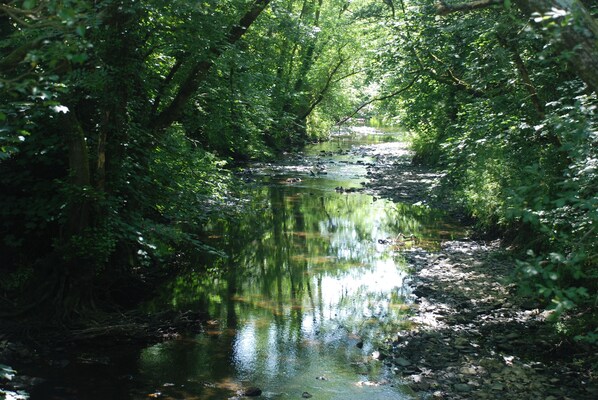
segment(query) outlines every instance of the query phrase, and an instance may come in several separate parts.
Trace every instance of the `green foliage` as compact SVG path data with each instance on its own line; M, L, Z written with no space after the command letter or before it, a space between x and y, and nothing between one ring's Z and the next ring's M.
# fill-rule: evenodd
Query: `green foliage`
M34 1L10 2L15 11L1 11L0 65L0 255L6 263L1 272L12 277L9 286L14 289L36 275L38 266L62 262L53 270L95 276L110 272L149 269L183 254L214 251L201 240L206 226L220 219L238 218L238 184L225 169L232 162L274 157L275 152L325 137L332 126L358 109L360 117L379 116L381 120L402 124L411 134L417 161L443 168L445 191L485 229L510 233L524 249L532 249L538 255L521 261L521 275L529 287L553 303L558 313L591 305L596 287L596 240L598 178L596 96L567 68L567 58L542 36L545 32L555 41L568 20L556 12L542 17L544 31L530 29L528 21L506 1L503 8L439 17L433 0L407 2L294 0L272 1L240 39L231 40L253 1L142 1L106 0Z
M7 380L12 380L12 378L16 375L16 371L11 367L3 364L0 364L0 379Z
M377 56L388 77L384 85L405 86L415 74L410 89L377 106L378 111L392 118L398 116L402 124L413 133L412 146L417 161L436 166L445 172L443 182L444 193L476 220L481 230L506 233L522 250L530 250L530 256L522 257L518 265L518 280L528 293L543 298L552 310L554 319L595 306L598 274L596 232L598 200L596 93L587 90L581 81L569 73L566 56L555 54L557 47L545 40L557 40L567 21L559 15L544 15L542 29L531 30L525 17L505 3L506 12L490 10L436 16L431 1L424 0L415 2L420 8L402 9L397 14L397 22L387 24L388 47L381 46ZM593 334L592 322L585 328L590 341ZM570 329L570 334L583 336L583 329Z
M576 284L582 285L583 280L589 278L583 268L585 256L577 254L571 254L567 256L559 253L551 253L547 256L535 256L533 252L528 251L529 260L517 262L520 275L523 279L523 289L529 295L536 293L543 297L554 311L551 315L552 320L556 320L566 311L572 310L575 306L592 301L587 288L582 286L571 286Z
M174 257L213 250L202 242L204 225L213 214L224 219L235 216L235 182L213 152L240 158L256 158L267 152L260 133L269 123L269 98L259 93L264 86L251 84L243 74L232 90L220 79L219 71L245 63L242 51L226 53L219 68L211 70L214 98L202 104L202 89L182 107L188 112L173 129L156 129L153 125L155 115L174 99L193 66L209 60L223 42L222 26L234 26L246 10L243 2L204 1L199 5L183 1L150 0L141 2L76 0L14 3L1 15L0 66L0 192L0 255L3 259L1 272L6 278L1 289L11 296L18 296L26 285L43 288L52 287L51 281L36 285L48 275L60 280L63 273L75 282L86 282L86 277L100 278L108 274L143 275ZM86 297L92 287L63 288L58 295ZM218 127L216 121L227 121L230 103L242 116L233 123ZM197 106L217 112L207 114L194 112ZM233 101L221 103L232 92ZM253 96L257 102L248 101L246 95ZM77 298L64 304L78 304ZM236 135L244 128L242 140Z

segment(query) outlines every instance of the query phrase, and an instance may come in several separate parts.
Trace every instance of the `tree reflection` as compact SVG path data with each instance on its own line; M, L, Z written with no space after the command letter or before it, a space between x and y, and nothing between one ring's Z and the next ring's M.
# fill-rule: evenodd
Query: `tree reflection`
M199 308L209 312L214 325L206 327L206 333L192 340L193 351L180 353L168 347L159 348L155 357L145 356L144 365L151 365L154 371L168 369L171 364L176 364L175 370L187 378L201 376L210 382L221 382L263 379L276 380L283 376L290 376L308 368L321 369L322 357L334 358L345 366L355 362L356 349L353 342L358 338L373 344L381 331L394 332L405 325L408 308L405 304L408 292L403 284L404 270L402 258L389 248L378 243L379 239L396 236L400 233L417 235L424 245L434 245L442 238L456 234L458 230L442 222L441 215L425 208L375 201L370 196L359 194L343 194L320 190L316 187L302 187L287 185L272 185L255 188L251 194L254 204L253 211L234 224L226 221L215 221L212 226L213 235L219 238L218 246L228 257L216 257L195 271L182 275L166 286L161 300L179 309ZM363 352L371 350L367 344Z

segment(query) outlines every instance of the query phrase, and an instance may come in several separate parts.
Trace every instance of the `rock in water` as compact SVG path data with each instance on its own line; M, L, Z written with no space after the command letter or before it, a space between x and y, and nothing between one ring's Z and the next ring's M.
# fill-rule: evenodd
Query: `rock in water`
M302 394L302 398L307 398L305 399L313 397L310 393L306 392L303 392Z
M262 394L262 390L260 388L254 387L250 387L246 389L245 389L243 393L244 396L250 397L254 397L259 396Z

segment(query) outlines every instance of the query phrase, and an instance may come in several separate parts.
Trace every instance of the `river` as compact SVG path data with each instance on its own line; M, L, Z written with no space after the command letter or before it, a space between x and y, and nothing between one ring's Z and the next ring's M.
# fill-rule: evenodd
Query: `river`
M167 283L157 299L148 306L149 313L168 307L181 310L200 309L210 315L201 333L181 336L142 348L121 346L102 358L78 355L64 361L33 398L71 398L104 399L108 398L223 399L234 398L249 387L261 388L261 398L272 399L310 398L327 400L354 399L410 399L411 395L378 353L382 339L413 328L408 320L411 299L408 281L410 268L403 255L414 248L436 249L442 240L458 237L464 232L440 212L421 205L395 203L370 195L363 188L373 170L387 154L406 163L409 155L400 133L361 128L336 135L328 142L310 146L301 155L288 155L275 164L256 164L244 175L250 183L246 200L252 211L232 225L224 219L214 221L210 227L212 243L227 253L228 257L213 257L210 262L188 272Z

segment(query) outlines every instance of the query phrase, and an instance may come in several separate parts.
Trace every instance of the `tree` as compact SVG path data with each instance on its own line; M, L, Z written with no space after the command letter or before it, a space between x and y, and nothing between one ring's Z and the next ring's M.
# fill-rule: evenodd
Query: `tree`
M387 24L391 39L387 51L379 51L381 63L390 72L386 85L396 87L398 95L388 98L377 110L394 116L398 114L403 124L414 132L413 145L418 160L445 170L444 191L477 221L479 229L504 236L530 253L521 257L519 268L520 285L532 296L540 296L559 315L576 307L587 317L584 323L570 330L574 334L592 333L596 315L590 310L595 299L588 294L596 291L596 244L590 240L596 223L595 192L598 176L592 166L596 161L596 124L595 45L595 21L580 2L516 1L519 9L511 9L506 2L486 1L433 4L427 1L417 2L419 7L408 9L403 2L391 13L400 22ZM537 29L527 29L530 17ZM593 341L591 334L584 337Z
M36 300L19 311L27 311L40 304L56 309L59 317L72 316L94 307L96 298L106 297L106 293L94 293L100 281L133 274L132 268L152 260L172 242L197 243L198 224L208 211L203 205L218 185L218 180L206 174L202 181L176 173L165 179L163 172L176 162L165 155L172 150L184 155L183 170L190 171L187 165L194 165L196 174L216 170L213 159L200 149L191 150L186 137L170 125L179 119L217 58L242 37L270 1L258 0L228 8L207 1L197 9L184 2L164 2L160 0L131 3L119 0L91 1L79 0L68 3L27 1L2 3L0 10L3 32L0 118L8 125L3 131L0 168L7 191L2 193L3 215L3 240L1 251L8 263L6 270L16 281L28 276ZM197 35L210 24L229 25L225 33L211 32L206 50L201 43L188 39L176 42L194 29ZM172 183L192 193L193 202L184 205L179 193L171 190ZM174 28L174 37L154 37L162 21ZM196 211L189 214L190 224L174 220L181 207ZM219 20L213 21L210 10L218 10ZM38 251L27 254L24 248L38 246ZM156 185L166 189L167 196L156 192ZM161 76L163 67L170 68L170 73ZM168 62L157 65L159 58Z
M524 15L534 21L542 30L549 41L554 41L558 50L566 60L569 66L588 86L592 91L598 91L598 73L595 67L598 63L598 24L592 15L580 0L557 1L553 0L516 0L515 2ZM445 15L454 12L461 12L477 10L492 6L502 5L503 1L493 0L483 0L452 5L441 2L438 7L438 14ZM504 2L505 7L510 3Z

